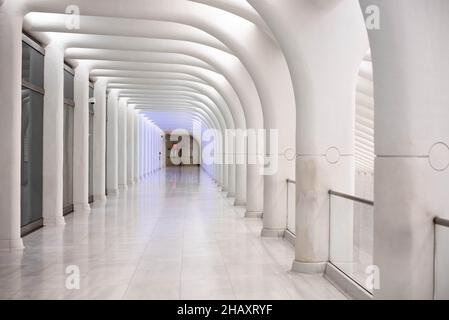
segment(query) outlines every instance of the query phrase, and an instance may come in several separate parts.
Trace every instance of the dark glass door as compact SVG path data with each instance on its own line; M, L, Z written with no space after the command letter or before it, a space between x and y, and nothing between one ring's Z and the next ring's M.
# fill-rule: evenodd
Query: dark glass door
M66 215L72 212L74 208L73 203L73 168L74 146L74 107L75 109L74 100L74 75L72 70L65 64L64 71L64 124L64 128L63 165L63 214Z
M94 120L94 104L90 102L88 107L89 109L89 183L88 190L89 197L88 201L89 203L93 203L94 202L93 191L93 172L94 168L93 163L93 155L94 157L93 144L94 132L93 128ZM92 84L89 88L89 97L93 99L94 91L93 86Z
M89 203L93 203L94 202L93 195L93 128L94 114L90 112L89 115Z
M43 95L26 88L22 88L22 139L21 162L21 216L22 236L43 225L42 216L42 184L43 150Z
M65 216L73 211L73 160L74 152L73 154L74 124L74 108L73 104L69 104L65 103L64 106L64 145L63 150L64 154L63 173L63 212Z
M43 225L42 207L43 185L42 170L43 172L43 121L44 79L43 75L44 69L44 58L43 51L38 44L26 37L27 41L22 42L22 112L21 135L21 230L22 236L27 234L35 230Z

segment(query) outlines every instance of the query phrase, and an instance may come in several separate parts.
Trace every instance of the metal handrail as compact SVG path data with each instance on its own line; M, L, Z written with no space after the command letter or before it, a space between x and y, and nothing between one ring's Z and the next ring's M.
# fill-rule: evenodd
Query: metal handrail
M296 184L296 181L290 179L286 179L286 181L287 183Z
M435 217L434 220L435 225L441 225L439 226L449 227L449 220L447 219L442 218L438 217Z
M343 198L358 202L366 204L372 206L374 206L374 202L370 200L365 199L351 195L335 191L331 190L328 191L329 195L332 195Z

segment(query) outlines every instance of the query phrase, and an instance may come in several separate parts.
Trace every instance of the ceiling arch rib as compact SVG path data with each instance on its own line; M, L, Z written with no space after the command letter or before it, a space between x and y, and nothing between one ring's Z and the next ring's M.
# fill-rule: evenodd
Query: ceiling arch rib
M151 79L117 78L108 78L108 84L126 84L133 85L148 84L158 86L164 86L165 84L189 87L194 90L202 94L202 98L200 98L204 100L206 96L215 104L217 113L223 114L223 116L229 124L229 127L234 127L233 122L232 116L228 113L224 112L220 112L220 107L226 110L226 106L220 95L210 86L200 83L192 81L184 81L168 79Z
M263 128L263 116L260 101L254 83L245 68L236 57L214 47L192 42L187 46L179 41L177 47L174 46L174 42L170 41L165 44L164 50L176 50L202 59L215 67L231 84L241 102L247 115L248 127L259 128ZM83 26L82 33L91 33L91 40L83 39L86 46L98 46L106 48L137 49L150 50L148 46L153 39L139 39L133 42L125 41L119 37L104 37L93 34L105 32L110 29L111 24L111 20L104 20L103 23L96 23L95 25L92 17L82 17L81 21ZM133 36L133 30L126 25L120 25L120 34L128 36ZM54 30L60 32L66 32L65 24L61 21ZM75 45L80 46L83 34L77 37ZM28 23L29 32L33 33L33 25ZM164 33L156 35L160 38L164 36ZM176 38L176 31L170 37ZM90 22L87 18L91 18Z
M161 124L161 128L163 127L168 130L168 129L172 130L182 128L187 130L193 134L191 125L196 121L200 121L203 128L211 129L215 129L214 121L205 114L196 110L192 112L192 106L188 104L166 104L162 103L154 104L150 102L145 102L143 103L138 103L132 104L141 114L145 114L157 123ZM164 118L159 118L154 116L155 111L159 114L164 114ZM180 113L183 119L182 126L179 125Z
M182 128L192 132L193 128L192 127L193 120L200 121L204 128L216 129L214 124L212 120L207 115L197 111L192 112L191 107L187 104L162 104L164 103L153 104L150 102L141 102L132 104L139 110L141 114L146 114L147 116L154 113L167 115L161 119L165 122L163 123L171 125L171 130ZM189 122L182 123L188 126L173 126L175 120L179 120L181 114L183 120L189 120ZM158 122L154 119L162 120L155 117L154 118L149 117L156 122ZM171 117L167 117L168 114Z
M270 29L265 22L249 3L245 1L237 0L190 0L188 1L196 2L215 7L234 14L237 16L252 22L259 28L265 32L270 38L275 39Z
M84 40L82 36L75 35L80 32L84 33L88 32L90 26L97 25L97 29L98 34L114 36L117 37L122 36L138 38L150 38L172 40L179 40L199 43L224 51L231 53L229 49L220 41L203 30L190 26L166 21L150 20L141 20L133 19L131 24L130 19L114 18L115 22L112 25L110 17L102 17L95 15L81 15L79 20L82 30L72 29L65 28L64 33L72 33L74 36L68 39L79 39ZM63 35L58 36L58 34L52 35L53 32L57 33L61 33L60 26L66 26L66 15L60 12L65 12L65 8L59 12L37 12L41 10L32 10L25 16L23 28L27 30L32 30L38 32L44 36L41 40L48 41L53 39L61 43L67 42L67 37ZM123 32L122 26L126 26L126 30L132 31L132 35ZM68 42L69 47L73 45ZM125 39L118 39L122 41Z
M231 109L231 114L227 116L231 117L236 127L242 128L246 128L246 122L244 117L245 116L238 112L238 108L241 108L238 98L233 91L231 87L226 86L227 82L221 83L217 83L220 79L219 75L212 73L212 75L217 75L218 79L215 79L211 77L202 77L201 81L195 81L210 86L216 91L213 93L220 109L227 113L226 109ZM104 70L94 70L91 73L92 78L101 77L127 76L139 79L146 79L153 78L154 72L138 71L126 71ZM195 76L201 77L201 73L196 73ZM166 78L172 78L176 79L176 77L171 76ZM196 79L185 79L194 81ZM222 76L220 80L223 80Z
M69 48L65 50L65 58L69 60L100 60L105 61L138 62L148 62L172 64L191 64L189 65L200 67L204 69L214 70L210 65L194 57L186 55L182 53L173 53L167 54L167 52L159 51L142 51L126 50L104 49L80 48Z
M234 128L233 122L226 122L226 120L223 116L216 104L214 100L210 98L210 94L203 88L190 85L189 87L195 91L188 94L194 95L196 99L204 105L207 105L222 123L223 127ZM162 86L161 81L156 79L151 80L152 85L157 87ZM138 81L138 84L147 83L149 81ZM134 79L131 79L129 81L133 83ZM176 82L180 85L183 83ZM130 87L132 89L132 83Z
M163 78L188 81L192 83L195 82L203 82L202 80L194 76L187 75L183 73L172 73L152 72L148 71L144 74L142 71L138 72L126 72L122 71L122 74L124 74L128 77L132 76L133 79L152 79L155 75ZM221 108L228 118L228 122L234 122L234 120L229 118L233 116L226 113L230 113L227 110L228 106L224 102L222 97L218 94L214 96L219 102ZM110 72L120 73L120 71L112 71ZM108 77L109 80L115 78ZM70 58L74 58L71 55ZM120 58L119 56L115 58ZM108 76L107 74L103 76ZM106 71L103 73L107 73ZM94 53L91 54L94 55ZM78 58L80 57L75 57Z
M218 129L219 128L222 130L226 129L226 124L215 114L208 108L208 106L189 97L184 98L180 97L169 98L167 97L148 97L150 98L143 97L137 98L131 97L127 97L129 100L128 104L132 104L145 103L150 102L154 104L158 103L171 104L188 104L192 106L192 110L199 112L201 111L210 118L214 120L214 127Z
M241 59L252 75L261 98L267 128L278 128L280 137L280 149L294 148L294 137L295 125L291 115L295 113L293 91L288 69L285 59L280 50L267 35L252 23L234 14L212 7L203 4L186 1L151 1L135 0L135 6L128 6L126 11L126 1L117 0L117 6L108 6L106 0L97 0L94 5L87 5L86 0L62 0L56 4L44 0L38 3L27 2L29 11L62 12L69 5L77 5L81 8L85 5L85 15L115 17L135 19L149 19L186 24L203 30L216 37L228 47ZM280 107L285 108L285 112L279 112ZM255 52L254 47L260 49Z
M141 61L149 57L147 52L141 52L137 55L134 55L134 52L126 51L98 50L92 50L94 49L86 50L72 48L72 50L67 50L66 54L68 58L77 60L84 59L92 59L99 55L104 59L108 59L115 60L113 59L122 60L129 59L132 61L136 56L137 60L142 59ZM230 98L227 99L228 105L232 114L233 119L238 122L238 127L242 128L246 128L246 120L243 109L236 95L232 95L233 91L228 88L227 92L231 94ZM217 78L217 74L209 70L203 70L200 72L198 68L190 71L194 72L196 77L200 77L213 83L216 84L215 89L223 95L224 90L219 90L220 86L217 81L221 81ZM226 85L222 78L221 85ZM149 56L151 60L152 51ZM138 75L136 71L135 75Z
M70 50L68 50L67 53L68 58L74 58L74 57L70 55ZM111 54L116 54L115 59L117 59L117 54L120 54L120 52L115 52ZM133 51L133 53L135 57L135 53ZM85 57L80 57L83 58L87 58ZM197 66L199 65L197 64L196 64ZM203 65L202 65L203 67L205 66ZM148 57L148 54L147 55ZM153 56L154 58L154 55Z
M203 83L208 84L214 88L221 96L229 107L237 128L246 128L246 118L244 114L242 106L238 97L234 90L223 76L215 72L191 66L179 65L156 64L152 64L149 69L159 71L163 71L179 73L184 73L201 79ZM144 66L138 70L126 70L98 69L92 69L91 74L92 77L103 76L103 77L110 76L124 75L126 74L144 77L149 74L144 71L149 71Z
M199 83L205 85L209 85L205 81L195 76L183 73L167 72L159 72L147 71L143 72L129 71L130 72L112 70L111 72L107 72L98 70L90 73L92 78L100 78L100 77L108 79L136 79L136 81L150 79L173 80L180 81L184 81L190 83Z

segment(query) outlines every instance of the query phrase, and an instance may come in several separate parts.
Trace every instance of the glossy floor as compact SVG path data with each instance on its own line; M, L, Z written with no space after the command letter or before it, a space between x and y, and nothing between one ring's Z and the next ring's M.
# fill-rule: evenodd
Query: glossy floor
M195 168L184 167L168 169L156 173L116 196L110 197L105 205L94 205L89 215L72 214L66 217L66 226L46 227L24 237L25 251L12 253L0 252L0 299L346 299L342 294L321 276L294 274L289 272L294 255L293 247L283 239L264 239L259 236L262 225L260 219L244 219L244 208L232 207L232 200L219 191L209 177ZM79 269L79 289L68 290L66 285L76 285L73 271Z

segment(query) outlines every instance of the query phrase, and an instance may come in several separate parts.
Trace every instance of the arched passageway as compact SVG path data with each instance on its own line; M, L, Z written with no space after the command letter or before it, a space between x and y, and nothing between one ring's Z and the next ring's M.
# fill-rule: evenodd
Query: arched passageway
M449 47L444 34L448 28L449 8L445 0L352 1L271 0L135 0L131 6L126 0L5 0L0 2L0 209L0 247L8 270L17 277L5 281L5 297L37 296L23 282L27 261L38 261L32 272L60 271L69 260L87 268L84 281L94 281L96 270L89 267L92 258L101 260L107 270L123 262L123 280L111 283L109 279L96 288L100 293L109 288L113 297L155 296L139 287L123 290L143 280L153 283L159 269L167 270L167 280L158 287L170 297L182 299L200 271L207 276L194 291L200 298L212 293L215 298L342 298L334 286L354 298L439 298L447 294L449 285L443 271L447 269L448 209L445 195L449 167L447 85ZM66 298L63 287L54 293ZM151 266L150 259L165 260ZM64 251L68 242L74 252ZM40 284L46 293L53 288Z

